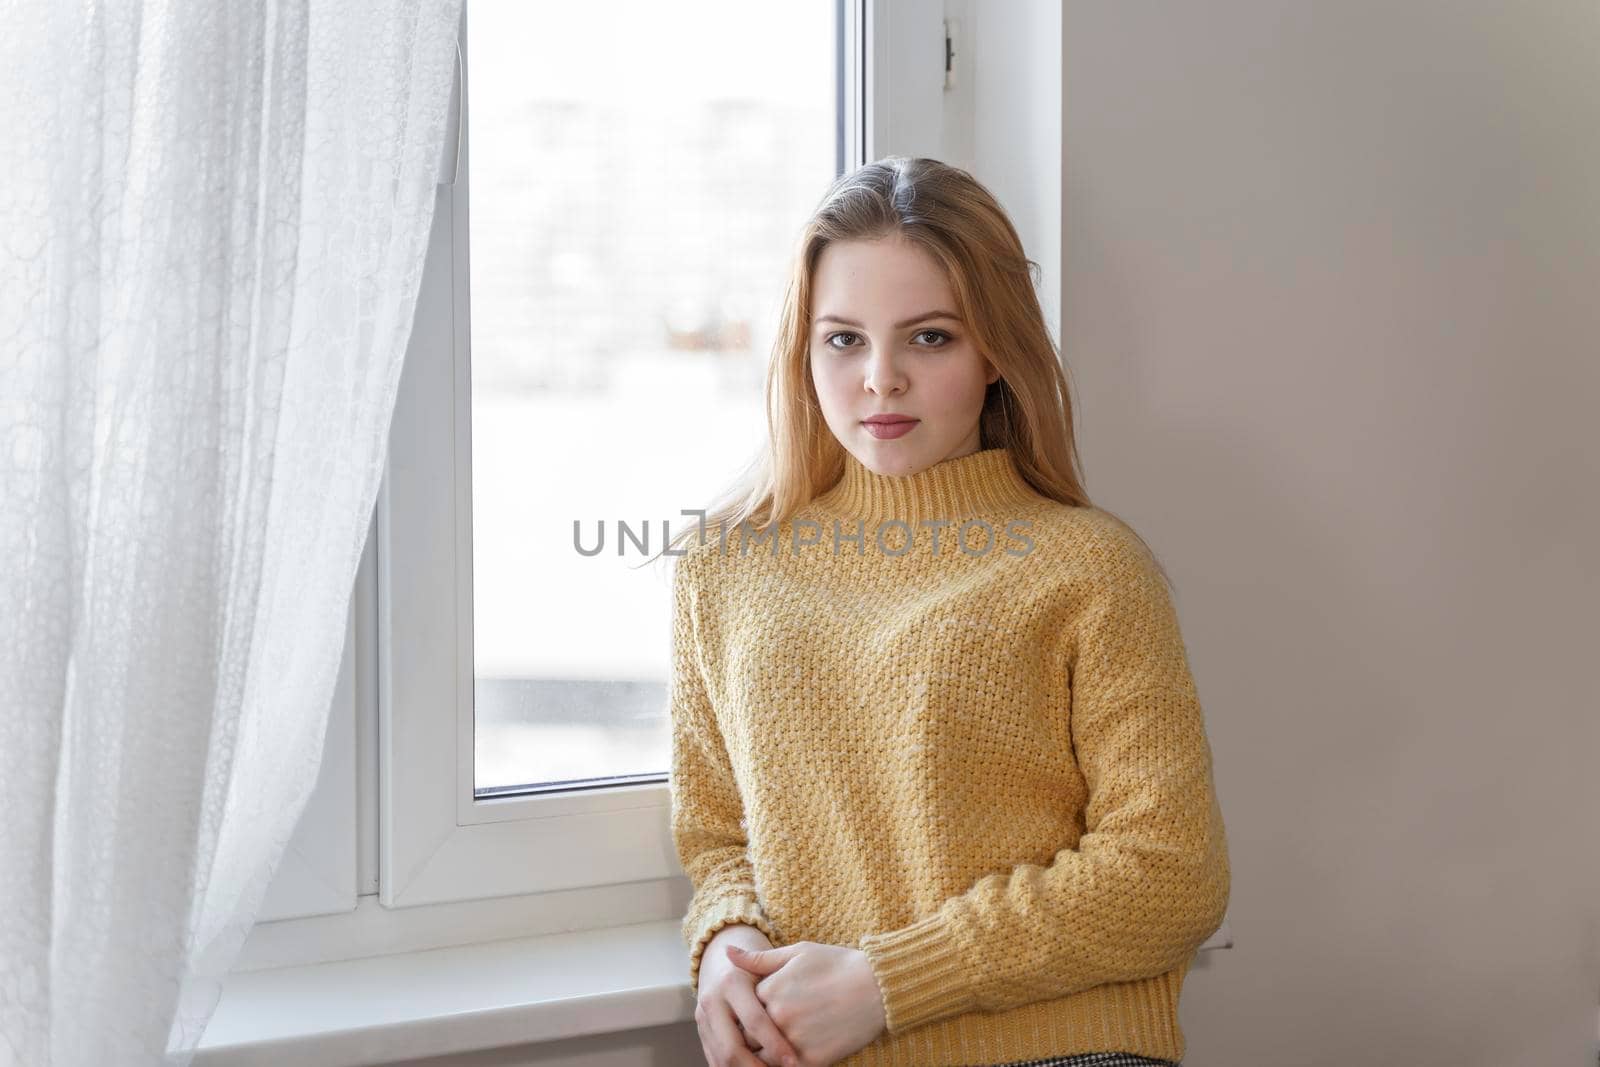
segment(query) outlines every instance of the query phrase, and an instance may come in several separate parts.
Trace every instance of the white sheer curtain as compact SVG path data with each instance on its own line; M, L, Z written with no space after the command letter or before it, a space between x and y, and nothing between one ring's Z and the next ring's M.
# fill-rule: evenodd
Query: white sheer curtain
M187 1063L315 782L357 563L381 474L386 439L429 235L455 71L460 0L0 1L0 615L0 1064L37 1067Z

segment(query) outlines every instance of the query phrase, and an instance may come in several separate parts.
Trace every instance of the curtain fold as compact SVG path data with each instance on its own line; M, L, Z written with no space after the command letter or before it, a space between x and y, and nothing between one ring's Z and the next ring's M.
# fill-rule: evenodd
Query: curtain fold
M196 0L54 3L0 4L0 407L0 787L0 1065L188 1064L316 781L355 574L383 468L388 430L425 259L454 82L461 0L310 0L233 4Z

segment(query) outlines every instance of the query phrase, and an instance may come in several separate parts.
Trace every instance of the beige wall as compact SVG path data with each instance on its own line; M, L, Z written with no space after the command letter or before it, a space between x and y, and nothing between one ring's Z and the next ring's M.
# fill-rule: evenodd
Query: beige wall
M1600 5L1590 0L1208 0L1204 2L1069 2L1063 24L1063 347L1075 380L1090 493L1134 523L1167 563L1208 720L1233 863L1232 950L1202 953L1181 1003L1191 1066L1386 1063L1546 1067L1595 1062L1600 989L1600 433Z

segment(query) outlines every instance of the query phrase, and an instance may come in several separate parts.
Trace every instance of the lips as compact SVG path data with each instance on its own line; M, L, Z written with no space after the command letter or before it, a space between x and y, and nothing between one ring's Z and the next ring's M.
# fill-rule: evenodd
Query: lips
M920 422L916 419L901 415L888 415L874 416L861 422L867 433L879 440L891 440L901 438L911 433Z

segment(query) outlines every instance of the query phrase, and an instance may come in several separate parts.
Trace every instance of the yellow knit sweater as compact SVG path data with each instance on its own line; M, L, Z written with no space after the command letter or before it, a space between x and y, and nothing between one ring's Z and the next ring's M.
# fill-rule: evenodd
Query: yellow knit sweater
M753 924L777 946L808 940L865 950L885 1000L887 1030L843 1065L955 1067L1115 1049L1179 1061L1186 1050L1178 1019L1179 990L1197 949L1221 924L1230 892L1230 870L1208 739L1174 608L1152 558L1121 524L1097 507L1070 508L1035 492L1005 448L945 460L911 476L880 476L847 454L844 477L766 539L710 529L675 562L672 685L672 838L695 893L682 925L694 992L705 942L727 923Z

